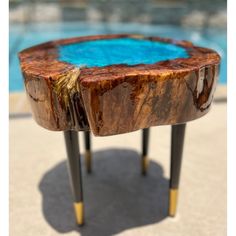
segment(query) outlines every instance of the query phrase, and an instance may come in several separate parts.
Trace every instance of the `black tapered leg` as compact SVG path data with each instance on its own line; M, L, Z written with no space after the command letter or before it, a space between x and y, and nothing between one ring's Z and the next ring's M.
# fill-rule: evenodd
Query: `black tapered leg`
M91 136L90 131L85 131L84 134L85 151L85 158L86 168L88 173L91 173L92 158L91 151Z
M148 153L149 139L149 135L150 131L149 128L146 128L142 130L142 149L141 166L141 170L143 175L146 175L148 166Z
M78 138L78 133L75 131L65 131L64 134L65 141L68 160L68 164L70 173L71 184L74 197L74 205L76 217L76 221L78 225L83 225L84 221L84 213L83 198L82 183L82 179L81 166L79 149Z
M170 176L169 197L169 215L171 216L175 216L177 207L177 203L178 193L180 174L181 168L182 156L184 144L184 140L186 124L180 124L178 125L174 125L172 126L171 137L171 165L170 172L171 176Z

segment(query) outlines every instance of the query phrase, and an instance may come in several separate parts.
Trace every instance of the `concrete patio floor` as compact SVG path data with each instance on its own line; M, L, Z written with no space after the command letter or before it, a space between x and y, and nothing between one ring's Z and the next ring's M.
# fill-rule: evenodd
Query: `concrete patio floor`
M226 103L220 99L216 100L211 111L206 116L187 125L184 154L182 167L178 211L176 218L167 218L168 198L168 186L170 157L170 126L151 127L150 152L150 166L148 175L144 178L140 174L139 157L141 141L140 131L127 134L108 137L93 137L92 142L93 154L93 173L89 176L83 168L86 225L82 228L75 227L71 192L67 173L65 148L62 132L51 132L38 126L30 116L13 114L10 119L10 236L53 236L59 235L106 236L110 235L177 236L221 236L226 235ZM82 132L80 136L82 155L84 151Z

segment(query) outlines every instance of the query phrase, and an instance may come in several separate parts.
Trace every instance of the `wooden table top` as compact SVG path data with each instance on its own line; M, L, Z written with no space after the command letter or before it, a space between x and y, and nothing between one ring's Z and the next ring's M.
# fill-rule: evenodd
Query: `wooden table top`
M24 50L19 53L19 57L27 94L31 105L33 116L38 124L50 130L91 130L96 136L104 136L125 133L157 125L170 125L184 123L199 118L208 112L212 101L219 72L220 56L213 50L194 46L191 42L153 37L146 37L139 35L101 35L95 36L80 37L53 41L38 45Z

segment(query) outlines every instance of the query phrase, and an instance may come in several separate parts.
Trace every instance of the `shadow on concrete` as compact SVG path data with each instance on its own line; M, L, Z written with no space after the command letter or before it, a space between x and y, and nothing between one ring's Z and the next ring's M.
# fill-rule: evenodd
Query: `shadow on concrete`
M60 233L64 233L72 231L78 231L84 236L108 236L116 234L127 229L156 223L167 217L168 199L168 180L163 177L163 170L161 166L154 161L150 161L148 175L144 178L140 173L140 157L138 153L132 150L116 149L110 149L102 151L98 151L93 154L93 174L87 174L83 165L83 178L85 211L85 224L82 228L76 227L72 202L73 200L68 177L66 160L60 163L50 170L46 172L39 184L39 188L42 194L42 209L46 220L54 229ZM82 164L84 163L82 155Z

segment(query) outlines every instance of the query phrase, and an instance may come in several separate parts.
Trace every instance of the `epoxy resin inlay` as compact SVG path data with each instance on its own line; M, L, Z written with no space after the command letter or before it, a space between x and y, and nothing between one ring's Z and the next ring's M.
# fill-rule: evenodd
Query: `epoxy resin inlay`
M167 60L171 60L179 58L188 58L189 56L185 49L185 48L169 43L148 40L144 39L122 38L115 38L113 39L104 39L88 41L64 45L59 45L59 60L65 62L81 67L100 67L118 64L134 65L141 64L153 64L162 61Z

